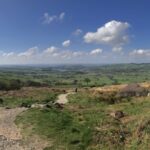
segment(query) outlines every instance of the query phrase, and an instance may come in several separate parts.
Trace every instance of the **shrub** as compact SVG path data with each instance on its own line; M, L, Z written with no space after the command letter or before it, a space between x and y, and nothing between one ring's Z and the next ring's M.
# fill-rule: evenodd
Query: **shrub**
M14 79L10 80L1 80L0 83L0 90L19 90L23 85L21 81L17 79Z

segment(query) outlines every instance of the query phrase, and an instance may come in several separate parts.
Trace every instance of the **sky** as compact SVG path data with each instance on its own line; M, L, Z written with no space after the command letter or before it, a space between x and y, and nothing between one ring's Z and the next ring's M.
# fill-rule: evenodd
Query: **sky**
M108 63L106 64L117 63L150 63L150 8L149 10L150 0L0 0L0 65L7 64L101 64Z

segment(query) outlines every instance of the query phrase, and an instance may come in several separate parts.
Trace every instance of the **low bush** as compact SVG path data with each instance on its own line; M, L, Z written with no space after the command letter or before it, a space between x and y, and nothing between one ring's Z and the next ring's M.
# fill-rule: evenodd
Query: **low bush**
M16 79L11 79L13 80L0 80L0 90L6 90L4 91L13 90L19 90L23 85L23 84L20 80Z

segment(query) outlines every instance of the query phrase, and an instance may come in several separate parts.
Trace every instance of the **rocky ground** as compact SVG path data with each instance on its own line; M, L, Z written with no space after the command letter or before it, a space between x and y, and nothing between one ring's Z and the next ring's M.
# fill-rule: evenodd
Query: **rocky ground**
M38 137L31 137L31 139L26 139L28 140L23 139L20 129L16 126L14 122L17 116L24 111L28 110L26 109L28 108L18 108L8 109L1 107L0 110L0 150L42 150L47 146L47 142L46 142L42 140ZM60 104L66 104L68 101L67 97L69 94L73 94L73 92L69 92L65 94L60 94L56 102Z
M0 150L43 150L44 147L46 147L46 142L44 142L37 137L36 138L31 137L30 141L26 142L24 141L20 131L17 127L14 122L17 115L18 115L22 112L26 110L26 108L18 108L10 109L0 108Z
M26 148L23 148L22 143L22 137L19 130L16 126L14 122L15 119L18 114L25 110L24 108L20 108L10 109L0 108L0 150L23 150Z
M23 150L27 149L23 147L22 142L21 140L17 140L11 139L2 135L0 135L0 150Z

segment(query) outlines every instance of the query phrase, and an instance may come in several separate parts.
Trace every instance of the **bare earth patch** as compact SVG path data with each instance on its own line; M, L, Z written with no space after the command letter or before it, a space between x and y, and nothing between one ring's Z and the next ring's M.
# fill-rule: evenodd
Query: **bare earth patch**
M25 110L25 108L21 108L9 109L0 108L0 134L6 137L7 138L13 139L14 140L18 140L22 138L21 134L20 133L19 128L18 130L14 122L15 119L18 114Z
M56 102L60 104L64 104L68 103L68 99L67 96L71 94L74 94L74 92L69 92L65 94L60 94L58 97L57 101Z
M10 109L0 108L0 150L43 150L44 147L46 147L46 142L42 141L40 138L36 137L31 137L30 141L27 141L29 142L25 144L25 141L24 143L23 138L20 131L17 127L14 122L17 115L18 115L22 112L26 110L26 108L18 108Z

